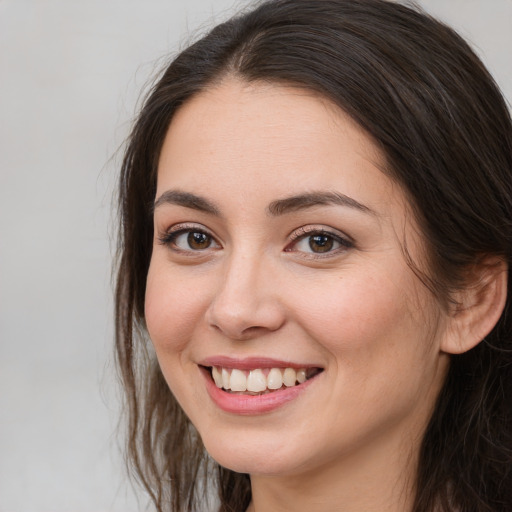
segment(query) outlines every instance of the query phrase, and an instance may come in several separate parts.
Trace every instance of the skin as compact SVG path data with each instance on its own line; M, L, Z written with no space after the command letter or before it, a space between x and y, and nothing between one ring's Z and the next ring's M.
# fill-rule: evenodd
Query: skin
M253 498L249 511L409 511L419 444L448 367L448 357L441 348L454 336L450 318L405 263L402 250L405 239L414 261L421 262L426 251L402 189L382 171L386 163L375 144L347 115L324 99L299 89L275 85L249 84L230 78L188 101L175 115L164 142L158 167L157 202L154 215L155 241L147 281L146 324L166 381L200 434L208 451L222 466L251 475ZM245 415L223 412L210 400L198 363L213 356L274 358L324 369L297 398L267 414ZM276 215L269 213L269 204L286 197L320 191L337 192L362 205L318 204ZM205 199L216 207L215 213L161 199L169 191L182 191ZM326 231L344 240L323 254L310 247L311 235L298 229ZM206 232L208 247L191 248L187 240L188 232ZM169 242L169 231L189 229Z

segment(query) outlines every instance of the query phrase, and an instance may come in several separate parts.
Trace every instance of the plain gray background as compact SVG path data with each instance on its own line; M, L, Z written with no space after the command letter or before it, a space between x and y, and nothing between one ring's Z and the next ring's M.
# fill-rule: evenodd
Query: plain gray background
M127 135L139 94L164 57L198 33L214 15L217 22L228 15L232 0L0 0L0 512L136 511L144 508L145 498L138 503L124 475L115 428L119 410L112 358L112 311L110 271L112 248L111 197L121 156L117 149ZM510 102L512 95L512 0L423 0L420 4L458 29L469 40L490 69Z

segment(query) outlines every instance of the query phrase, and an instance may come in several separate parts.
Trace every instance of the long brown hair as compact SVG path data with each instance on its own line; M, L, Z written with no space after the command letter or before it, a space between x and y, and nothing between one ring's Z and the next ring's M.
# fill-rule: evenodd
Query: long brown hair
M416 9L385 0L269 0L219 26L177 56L149 94L130 134L120 175L119 198L120 226L116 297L116 355L126 395L128 423L128 453L131 466L150 494L158 511L201 511L212 487L217 487L221 511L244 511L251 499L249 477L223 468L209 459L197 434L166 385L151 350L144 319L145 282L152 251L152 205L155 197L157 164L163 140L174 114L187 100L230 74L246 81L264 81L295 85L312 90L336 103L371 135L387 158L390 173L407 193L429 249L430 271L419 276L441 302L449 300L451 291L464 283L464 270L485 254L499 255L510 265L512 253L512 127L509 112L496 84L474 52L454 31ZM449 511L512 511L512 314L509 294L504 313L493 331L474 350L452 357L449 373L422 443L417 476L415 512Z

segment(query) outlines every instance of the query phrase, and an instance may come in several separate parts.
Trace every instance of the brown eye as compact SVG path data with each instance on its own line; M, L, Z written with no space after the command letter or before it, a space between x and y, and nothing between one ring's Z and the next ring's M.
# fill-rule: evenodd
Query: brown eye
M183 228L185 229L178 229L175 231L167 234L159 239L162 244L167 246L172 250L184 253L185 251L190 253L216 249L220 249L220 246L212 235L200 230Z
M202 250L206 249L210 247L212 243L212 238L205 233L200 232L196 232L190 231L187 236L187 242L190 249L197 250Z
M286 247L285 252L292 252L301 253L306 257L323 257L336 256L354 247L353 242L339 234L321 229L315 229L312 227L304 227L298 229L292 236L292 243Z
M323 253L328 252L332 250L334 246L334 239L330 236L323 234L317 234L319 235L310 236L308 239L309 246L312 251L316 253Z

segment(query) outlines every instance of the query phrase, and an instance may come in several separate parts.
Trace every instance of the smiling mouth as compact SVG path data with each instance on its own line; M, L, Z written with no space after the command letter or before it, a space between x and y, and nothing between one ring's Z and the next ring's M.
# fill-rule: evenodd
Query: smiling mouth
M298 386L318 375L323 371L323 368L316 367L310 368L259 368L251 370L245 370L215 366L202 367L208 371L217 388L231 394L239 394L256 396L271 393L288 388Z

